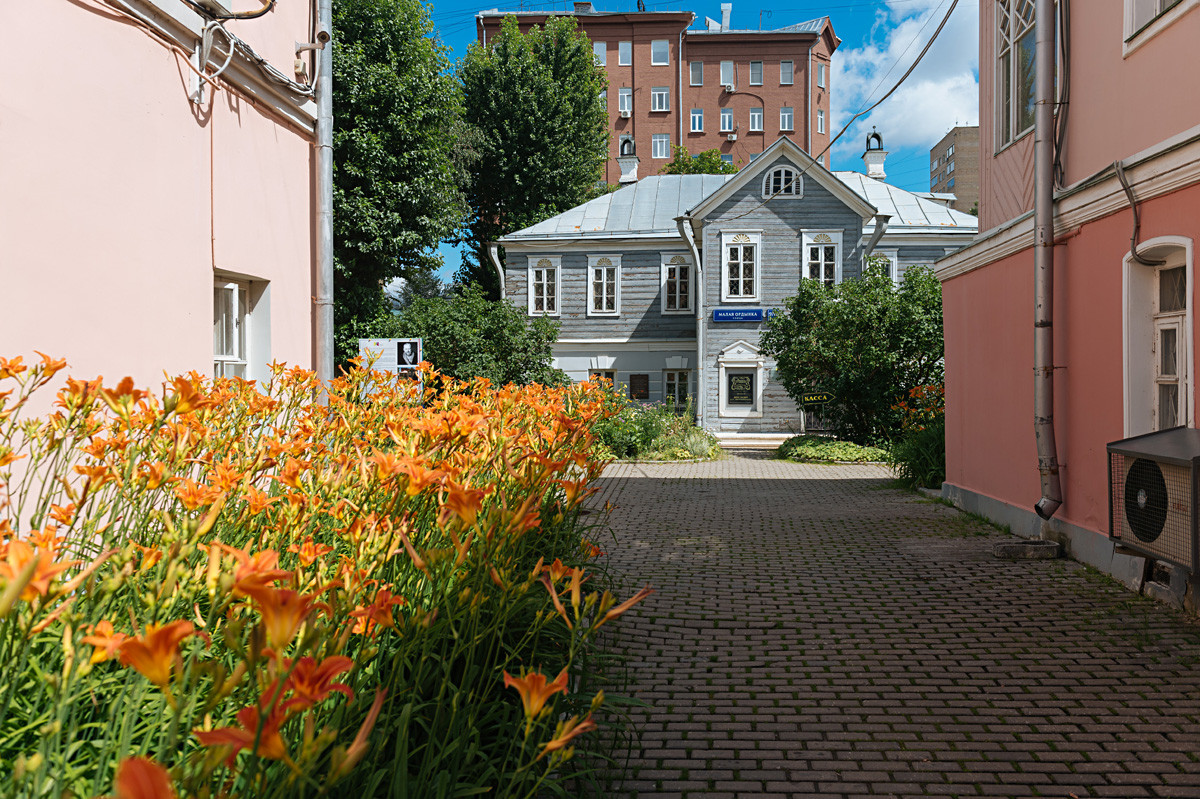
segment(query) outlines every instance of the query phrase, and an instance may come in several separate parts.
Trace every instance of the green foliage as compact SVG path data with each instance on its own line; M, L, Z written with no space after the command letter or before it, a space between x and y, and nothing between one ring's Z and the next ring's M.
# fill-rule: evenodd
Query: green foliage
M486 48L473 41L459 68L464 91L464 120L471 129L473 153L467 197L471 216L465 237L473 250L458 277L461 282L479 282L493 298L499 296L498 278L486 255L487 243L589 200L608 156L608 116L599 95L607 86L604 69L596 65L591 44L573 17L548 19L545 25L520 34L516 18L509 15Z
M334 167L335 340L339 362L357 354L357 337L375 335L388 314L384 286L395 277L413 278L438 268L441 262L432 249L455 230L466 209L460 186L463 181L453 159L458 139L453 133L462 103L445 48L430 38L432 27L426 8L419 0L333 0Z
M891 442L900 433L902 413L897 406L914 386L940 382L943 374L942 310L939 283L928 268L909 267L899 288L894 288L890 278L873 264L862 278L827 287L816 281L802 280L796 296L785 301L785 310L769 320L761 340L763 350L776 358L779 375L789 395L799 403L802 393L818 390L831 391L835 399L827 405L827 416L839 438L861 443Z
M888 458L888 450L879 447L867 446L816 435L802 435L790 438L777 449L776 456L781 459L799 462L885 462Z
M944 410L944 387L940 384L914 387L897 407L903 414L901 434L893 446L889 461L899 480L910 487L922 486L936 488L945 480L946 462Z
M721 153L716 149L707 150L693 156L689 152L685 146L675 146L673 150L673 158L660 170L660 174L680 175L685 174L733 174L738 172L738 167L721 159Z
M602 457L653 460L709 459L719 455L719 445L712 435L694 425L691 402L679 409L672 403L640 404L629 399L621 388L614 388L608 395L606 411L593 426L592 432L596 436Z
M565 374L551 366L551 346L558 334L558 323L547 317L529 318L507 300L488 300L481 286L469 285L458 294L450 297L417 298L399 315L388 321L385 337L423 338L423 357L444 374L462 379L484 376L497 385L540 383L547 385L565 385L568 381Z

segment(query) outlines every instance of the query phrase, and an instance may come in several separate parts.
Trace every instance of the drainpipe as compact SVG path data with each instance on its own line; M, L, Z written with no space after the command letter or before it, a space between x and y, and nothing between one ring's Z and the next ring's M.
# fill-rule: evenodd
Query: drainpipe
M678 135L677 144L684 147L684 120L683 111L687 109L683 102L682 91L682 66L684 57L682 41L684 39L682 30L678 35L678 45L676 62L677 64L677 101Z
M1036 0L1035 84L1034 173L1035 216L1034 247L1035 290L1034 371L1035 432L1042 496L1034 508L1039 517L1048 521L1062 504L1062 497L1053 418L1054 398L1053 300L1054 236L1053 232L1054 200L1054 118L1055 18L1054 0Z
M316 142L317 158L316 186L317 202L317 215L315 324L316 332L314 363L318 378L327 382L334 377L333 262L333 166L332 143L333 118L332 101L332 79L333 49L331 43L327 43L319 56L323 61L319 70L316 90L317 108ZM332 34L332 0L318 0L317 40Z
M891 215L885 214L875 214L875 229L871 238L865 246L862 258L864 265L883 236L886 232Z
M706 396L703 390L704 368L705 363L704 350L704 324L705 290L702 263L689 216L685 215L674 218L680 235L688 247L695 266L695 278L694 283L696 287L695 308L697 350L696 381L696 395L697 399L698 425L704 430L706 415Z
M499 244L496 242L491 242L486 245L488 258L496 270L498 277L500 299L505 299L505 278L504 273L498 253Z
M806 100L806 136L807 142L806 147L806 151L811 157L812 151L812 125L811 102L811 94L813 86L812 65L812 54L813 44L811 41L808 48L807 60L805 98Z

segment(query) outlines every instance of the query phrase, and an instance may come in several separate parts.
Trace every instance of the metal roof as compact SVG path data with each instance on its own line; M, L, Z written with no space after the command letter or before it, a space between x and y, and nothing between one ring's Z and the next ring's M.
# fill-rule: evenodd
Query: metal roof
M840 171L834 173L836 177L877 208L879 213L892 216L888 226L888 233L919 232L975 233L978 229L978 217L951 209L940 203L926 197L927 193L914 193L852 171ZM869 223L864 230L869 231L873 229L873 223Z
M522 240L570 237L627 237L637 235L663 235L678 236L675 218L680 216L718 188L734 175L662 175L646 177L633 184L602 196L529 227L504 236L501 241L518 242Z
M625 238L637 236L679 236L675 219L696 206L736 175L657 175L644 178L635 183L576 207L529 227L502 237L501 242L518 243L522 241L569 238ZM948 233L975 234L979 226L975 216L950 209L938 202L868 177L859 172L834 172L835 177L883 214L891 215L887 234L912 233ZM868 235L875 226L872 219L863 228Z
M774 29L744 29L710 30L703 29L686 31L688 36L699 35L746 34L810 33L819 34L829 18L824 16L818 18Z

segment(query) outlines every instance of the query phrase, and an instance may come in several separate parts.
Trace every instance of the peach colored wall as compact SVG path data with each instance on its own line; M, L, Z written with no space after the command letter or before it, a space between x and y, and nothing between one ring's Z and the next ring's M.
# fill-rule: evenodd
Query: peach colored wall
M1028 510L1040 495L1033 427L1032 373L1033 251L1027 250L943 283L947 374L947 482ZM1108 529L1106 444L1124 436L1122 293L1122 259L1128 250L1131 216L1126 210L1084 226L1055 248L1055 423L1065 502L1055 518L1102 533ZM1193 186L1142 204L1142 240L1174 234L1200 241L1200 186ZM1193 342L1193 371L1199 338Z
M0 73L10 76L0 93L0 169L6 190L0 193L0 274L3 280L0 355L30 354L35 349L68 358L72 374L113 379L129 374L142 384L157 384L163 372L212 371L212 289L214 266L271 281L272 356L306 366L311 365L312 194L309 138L228 91L217 92L210 111L197 114L188 99L187 69L182 57L157 38L94 2L81 2L24 3L12 8L14 30L45 31L45 36L17 36L0 50ZM255 32L273 31L269 41L250 34L255 22L238 23L254 47L290 71L292 41L308 38L307 3L282 3Z

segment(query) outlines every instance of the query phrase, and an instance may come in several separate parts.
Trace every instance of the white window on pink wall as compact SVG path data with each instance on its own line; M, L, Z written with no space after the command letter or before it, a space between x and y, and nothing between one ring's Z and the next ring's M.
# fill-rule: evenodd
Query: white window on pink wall
M997 148L1002 147L1018 138L1033 127L1034 110L1035 39L1036 29L1033 0L997 0L995 8L997 29L996 34L997 47L995 109L997 121Z
M249 283L238 281L217 279L214 286L214 322L213 326L214 376L248 378L250 332L249 295Z

